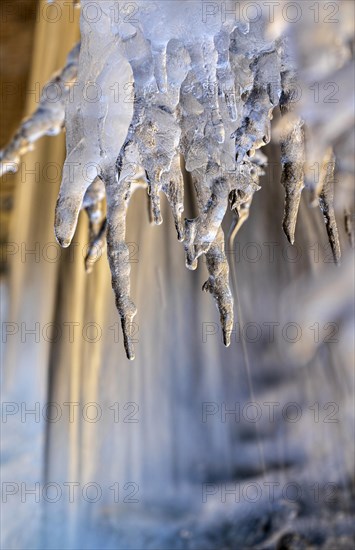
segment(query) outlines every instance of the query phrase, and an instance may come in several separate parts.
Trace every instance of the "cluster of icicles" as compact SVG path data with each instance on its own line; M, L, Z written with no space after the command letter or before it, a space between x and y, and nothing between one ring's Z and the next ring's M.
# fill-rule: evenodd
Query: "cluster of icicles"
M164 193L171 206L178 237L185 249L187 268L196 269L200 255L205 254L209 277L202 289L213 295L219 311L225 346L229 345L233 322L233 299L229 284L229 269L224 250L224 234L221 225L228 207L235 212L235 232L248 216L249 208L267 159L259 150L270 141L273 110L279 106L282 114L287 116L292 107L293 84L296 74L285 39L265 40L262 21L251 23L224 20L205 12L202 0L135 2L137 10L122 16L122 3L111 0L100 0L100 17L81 16L81 43L69 54L65 68L45 86L39 108L23 124L8 147L1 154L2 172L14 170L21 157L40 136L57 134L66 126L67 158L64 166L62 183L56 208L55 229L57 240L63 248L69 246L74 234L80 210L85 209L88 215L91 246L86 261L88 270L99 246L107 246L117 308L121 318L127 358L135 358L129 331L137 310L130 296L130 272L129 251L125 241L127 210L132 192L137 185L146 185L148 192L153 223L161 225L160 194ZM282 183L285 188L285 212L283 227L289 241L293 244L297 214L304 182L304 122L294 115L281 138ZM329 171L319 190L319 204L323 212L335 260L339 259L340 251L333 207L333 177ZM199 213L195 219L184 219L184 185L182 167L190 174L195 189ZM99 90L102 96L99 102L88 99L88 85ZM57 101L50 100L53 85L62 90ZM102 210L103 198L107 202L107 214ZM81 0L83 9L88 0Z

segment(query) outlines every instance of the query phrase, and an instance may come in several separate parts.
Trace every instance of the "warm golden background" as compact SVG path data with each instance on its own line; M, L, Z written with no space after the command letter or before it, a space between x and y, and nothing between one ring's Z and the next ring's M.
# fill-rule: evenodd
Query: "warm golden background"
M37 0L2 0L1 5L0 32L1 36L0 59L1 72L0 77L1 94L0 115L0 148L4 147L10 139L21 121L26 108L27 86L31 65L32 53L34 42L35 22L36 18ZM14 194L15 178L10 176L7 178L3 178L0 183L0 210L1 214L0 237L1 248L7 241ZM4 268L4 262L1 262L1 267Z

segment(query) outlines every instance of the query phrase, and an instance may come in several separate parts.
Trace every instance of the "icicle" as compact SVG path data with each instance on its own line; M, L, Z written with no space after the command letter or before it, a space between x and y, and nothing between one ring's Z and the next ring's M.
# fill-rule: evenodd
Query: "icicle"
M304 140L303 123L299 120L285 136L281 142L281 153L282 171L281 182L285 189L285 208L283 224L284 231L290 243L294 244L296 222L301 198L301 194L304 187Z
M220 179L216 178L211 185L211 193L199 217L193 220L185 220L185 239L184 244L186 255L186 264L189 269L195 269L197 266L197 260L202 253L207 253L210 247L215 240L225 214L228 205L229 187L223 178Z
M233 135L236 140L236 147L237 161L240 162L248 155L248 157L253 157L256 150L270 142L271 134L271 126L272 112L274 108L278 103L278 94L281 87L278 54L276 51L266 52L262 52L250 66L253 72L254 79L252 88L243 106L243 117L242 122Z
M136 151L136 158L145 168L147 182L151 205L152 217L155 224L160 225L162 220L160 205L160 192L165 189L168 199L173 200L179 198L179 204L172 204L179 234L181 239L181 222L177 221L181 214L183 191L183 184L181 176L177 178L178 152L181 132L179 126L177 109L181 85L187 74L189 59L187 52L176 40L172 40L165 49L161 46L157 51L153 49L138 29L134 34L125 40L126 55L132 65L135 82L135 92L137 99L128 139ZM174 180L175 192L169 192L165 175L170 172L175 172ZM147 64L151 70L146 70ZM123 164L127 161L124 157Z
M77 44L68 55L65 67L59 72L55 74L43 88L40 99L39 105L35 112L28 118L23 121L19 129L5 149L0 152L0 177L8 172L17 172L21 156L32 150L36 141L44 135L56 135L62 131L64 124L66 102L69 96L70 90L76 79L77 75L80 44Z
M229 285L229 268L226 256L224 250L224 233L220 227L215 240L210 247L206 255L207 266L210 275L208 280L203 284L203 290L212 294L216 302L220 315L221 324L222 328L224 345L229 346L234 317L233 310L233 299Z
M334 183L335 157L333 153L330 157L330 162L325 173L323 183L322 190L319 197L319 205L324 217L328 238L331 248L335 264L340 264L341 252L338 232L334 209Z
M230 36L227 30L223 29L215 38L215 45L218 53L217 72L217 76L219 91L219 95L223 97L228 109L228 111L230 118L233 122L237 120L237 113L236 94L235 81L230 62Z
M176 154L172 161L171 169L169 173L164 173L162 177L162 190L166 196L170 205L173 215L176 230L179 242L184 240L184 229L182 221L182 215L184 208L184 184L180 164L180 158L178 154Z
M290 243L294 243L296 223L302 192L304 188L304 166L305 160L304 137L303 121L297 117L289 116L286 122L281 138L281 157L282 169L281 182L285 189L285 206L283 224L283 229ZM287 71L282 74L282 95L280 101L280 107L282 115L287 115L292 111L293 107L294 82L295 76L293 71Z
M132 115L133 107L131 103L117 100L115 89L123 90L130 82L132 75L130 67L123 55L123 49L115 24L115 0L108 0L100 4L100 19L93 21L85 19L85 10L83 9L81 20L82 47L80 52L78 77L73 96L73 101L67 103L66 118L67 157L63 169L63 177L56 207L55 224L55 231L58 242L64 247L69 246L75 232L79 213L87 190L95 178L109 172L114 165L125 140ZM93 87L95 95L99 91L106 101L92 101L88 94ZM87 2L82 2L83 8Z
M265 174L263 169L266 165L267 158L258 150L250 163L250 161L245 162L241 167L246 169L245 180L245 185L233 190L230 194L229 199L231 208L235 214L233 232L235 236L242 226L249 217L250 208L255 192L261 188L258 186L259 177ZM241 181L239 178L239 184Z
M7 172L17 171L19 164L20 158L28 152L33 149L34 145L39 139L45 135L52 136L63 130L64 126L66 101L69 99L70 90L74 84L77 76L80 45L79 42L69 53L65 67L52 76L42 89L41 96L40 105L30 117L24 120L14 137L6 147L5 149L0 152L0 177ZM92 206L103 199L105 195L104 185L100 179L96 178L85 194L82 207L87 208ZM50 91L54 88L56 101L51 100Z
M133 360L135 356L133 343L130 336L134 318L137 312L136 308L130 297L130 273L129 248L125 242L126 228L126 214L130 197L130 191L131 183L129 175L121 172L121 155L118 162L118 173L115 168L103 175L105 182L108 208L107 213L107 221L108 225L107 232L108 257L112 276L112 287L114 291L116 300L116 306L121 318L121 322L124 338L124 344L128 360Z
M85 209L89 218L89 243L85 266L90 271L107 238L108 254L117 308L121 318L127 357L134 358L133 343L130 336L136 308L130 297L130 280L129 251L125 242L127 210L131 194L136 184L143 184L148 190L152 222L162 224L160 201L161 193L165 194L172 210L178 237L185 249L187 268L196 269L200 256L205 254L210 277L202 289L212 294L218 306L226 346L230 341L230 332L233 325L233 300L229 286L229 269L225 256L222 223L229 204L236 216L233 234L237 232L248 217L254 194L258 189L266 158L259 150L271 140L271 123L274 108L279 105L283 116L281 140L282 183L286 191L283 227L290 242L294 242L296 221L304 182L304 163L305 159L303 122L293 110L297 67L289 40L265 37L266 22L262 19L245 23L211 14L204 22L202 14L203 2L199 0L137 1L133 17L130 4L120 6L120 18L116 17L119 0L101 0L99 21L86 20L88 0L82 0L81 28L82 40L78 69L79 45L70 53L65 70L44 88L40 108L24 124L0 158L3 171L9 170L41 135L55 133L63 127L66 96L78 72L72 101L67 103L65 117L67 153L56 211L55 231L60 244L67 247L73 238L80 209ZM318 189L314 190L322 209L335 260L339 261L340 251L333 205L333 176L328 170ZM183 219L184 185L180 163L181 157L195 187L198 210L196 219ZM46 102L45 93L54 81L63 89L62 102ZM92 101L88 96L90 86L102 94L98 101ZM350 213L345 213L347 233L352 234ZM107 202L107 221L102 208L105 193Z

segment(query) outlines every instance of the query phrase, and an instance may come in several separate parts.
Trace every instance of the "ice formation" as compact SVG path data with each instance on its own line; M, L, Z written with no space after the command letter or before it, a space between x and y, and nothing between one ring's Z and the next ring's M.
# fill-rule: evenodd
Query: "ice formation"
M0 175L10 172L14 172L18 169L21 156L32 150L35 142L41 137L45 135L56 135L60 133L64 125L65 113L65 106L70 89L77 77L78 59L80 46L78 43L68 56L66 65L63 70L55 74L47 84L43 88L38 107L31 117L23 121L23 122L10 143L4 150L0 152Z
M127 209L131 195L137 185L145 185L148 191L152 221L161 225L160 193L164 193L171 207L179 240L183 242L188 269L196 269L200 257L205 254L209 277L202 289L213 295L219 311L225 345L229 346L233 320L233 299L229 284L229 269L225 254L222 222L229 205L235 213L235 230L239 228L248 216L253 195L258 189L266 158L259 150L271 140L271 123L274 109L279 107L283 118L280 133L282 175L281 182L285 189L285 211L283 227L289 242L294 243L296 222L302 191L305 185L305 130L308 118L295 110L294 85L297 80L297 58L293 55L295 44L287 35L287 31L275 25L270 30L263 16L251 21L232 16L234 2L212 3L195 0L136 1L133 5L115 0L102 0L98 3L82 0L80 57L78 45L69 55L67 65L54 80L64 91L58 103L47 102L45 94L35 114L23 124L12 142L1 154L2 171L15 169L20 156L42 135L55 133L62 128L65 114L67 153L56 211L55 230L58 241L63 247L69 246L74 234L80 209L85 208L89 217L91 247L86 260L87 270L91 269L96 246L104 246L106 234L113 289L122 325L127 356L133 360L134 351L129 332L137 310L130 296L130 273L129 252L125 241ZM326 155L329 168L313 191L323 213L335 261L340 260L340 248L334 212L334 153L328 142L318 145L319 155ZM184 170L190 174L196 193L198 217L184 220ZM89 97L90 90L101 94L97 102ZM107 203L107 220L101 204L105 195ZM95 18L90 12L93 3L98 14Z

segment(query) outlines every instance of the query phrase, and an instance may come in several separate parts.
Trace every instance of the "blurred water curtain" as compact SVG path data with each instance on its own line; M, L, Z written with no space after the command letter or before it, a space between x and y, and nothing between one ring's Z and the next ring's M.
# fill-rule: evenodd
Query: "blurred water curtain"
M347 8L329 29L329 36L315 37L313 50L307 47L313 19L297 26L298 14L259 3L209 2L201 0L138 1L132 4L114 0L102 0L98 3L81 0L81 42L69 54L66 66L44 88L38 110L24 122L11 143L1 153L1 172L16 171L21 156L43 135L54 135L66 128L67 153L56 211L55 232L61 246L68 247L73 239L80 210L85 208L89 219L91 245L86 260L87 269L91 270L98 248L104 247L106 238L116 304L121 320L127 357L133 360L134 350L131 335L136 308L130 296L130 274L129 249L126 243L126 214L132 193L139 186L147 187L152 223L162 224L160 193L165 194L172 211L178 238L183 243L188 269L196 269L199 257L205 255L209 276L202 289L212 294L218 307L225 346L229 345L234 319L224 235L221 225L229 206L234 213L232 239L246 218L268 158L259 151L271 140L271 122L275 108L281 108L282 118L275 130L281 146L281 182L285 189L284 230L289 242L294 242L297 215L305 182L311 191L311 201L321 209L335 262L339 262L341 253L334 209L335 165L344 179L351 177L352 169L346 137L352 126L351 107L348 100L342 102L342 112L326 113L326 126L321 104L313 108L302 94L313 80L347 79L347 66L351 61L351 26L346 18ZM184 176L189 173L196 195L198 214L194 219L184 219ZM343 220L350 238L352 234L351 203L346 194ZM102 206L106 196L107 215ZM319 173L314 177L315 165Z

